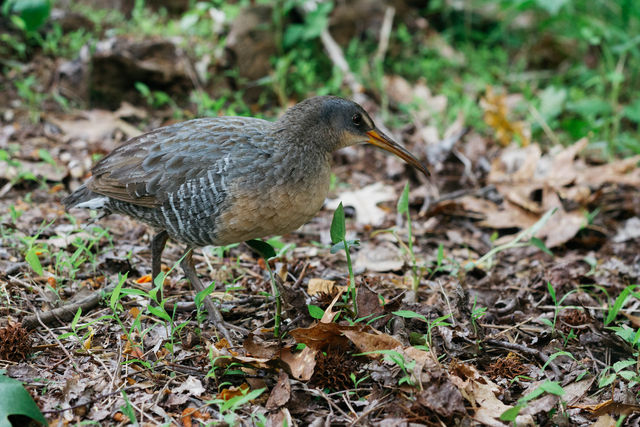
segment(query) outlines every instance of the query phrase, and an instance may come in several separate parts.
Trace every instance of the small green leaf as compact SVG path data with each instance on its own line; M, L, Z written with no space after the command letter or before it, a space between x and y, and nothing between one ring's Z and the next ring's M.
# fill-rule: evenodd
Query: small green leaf
M623 116L636 123L640 123L640 98L637 98L635 101L626 106L623 110Z
M321 308L315 305L309 304L308 307L309 313L313 319L321 319L324 315L324 310Z
M48 0L19 0L21 1L10 2L12 5L11 12L19 15L24 24L23 30L27 32L32 32L40 28L45 23L49 16L51 11L51 2Z
M443 245L441 242L438 247L437 256L437 265L440 266L442 265L444 258L444 250Z
M605 387L611 384L615 381L616 377L616 373L610 373L612 374L602 376L599 381L598 386L601 388Z
M122 293L122 288L126 280L127 275L126 273L123 275L119 274L118 283L112 292L110 298L109 305L111 309L115 312L116 311L116 307L120 297L121 291Z
M639 377L634 373L634 372L626 370L624 370L619 372L618 371L618 375L624 379L628 381L634 380L635 379Z
M266 260L276 257L276 253L274 249L271 245L264 241L259 239L254 239L244 242L249 246L255 251L263 258Z
M80 307L78 307L70 326L72 330L75 330L76 326L80 319L82 312L82 308Z
M410 319L415 318L419 319L425 322L427 322L427 320L425 316L421 314L412 311L406 310L398 310L400 311L395 311L391 313L397 316Z
M360 245L360 241L358 240L342 240L332 246L330 250L330 253L334 254L342 250L346 250L346 248L345 244L349 246L350 247L356 247Z
M409 182L407 181L405 185L402 193L398 201L397 206L397 212L400 214L404 214L408 212L409 208Z
M539 321L550 327L553 327L553 322L550 320L546 318L540 318Z
M616 299L613 305L609 310L606 317L604 324L606 326L616 318L620 310L628 297L633 291L636 287L636 285L630 285L625 288L619 295Z
M145 83L138 81L134 83L134 86L138 92L145 97L149 97L151 94L151 92L149 88Z
M170 322L171 320L171 316L164 309L164 308L154 306L150 304L148 305L147 306L147 310L153 315L163 320Z
M330 232L332 243L335 244L345 239L346 228L345 221L344 211L343 206L341 201L340 203L334 212L333 219L331 225Z
M513 407L508 409L501 414L499 418L501 421L514 422L516 419L520 411L522 410L523 406L519 405L517 405Z
M56 162L48 151L44 149L38 149L37 153L41 160L45 161L45 162L54 166L56 166Z
M260 389L253 390L244 395L234 397L225 402L220 406L220 410L223 412L227 410L231 410L233 411L238 408L239 408L250 401L255 399L261 395L267 388L262 388Z
M591 98L585 98L577 101L571 102L567 104L567 109L576 113L586 118L591 118L597 116L604 116L612 113L612 108L611 104L597 97L593 97Z
M552 299L555 305L556 301L557 302L556 298L556 294L552 284L549 282L547 282L547 287Z
M614 362L613 368L615 372L620 372L621 370L633 365L636 364L636 361L631 359L626 359L628 360L622 360L615 363Z
M536 237L531 237L530 241L533 245L545 253L551 256L553 256L553 252L550 251L542 240Z
M15 415L22 415L30 418L46 426L49 425L31 396L23 386L21 382L4 375L0 375L0 403L0 426L12 426L11 422L9 421L9 417Z
M200 308L202 304L202 303L206 297L207 296L212 293L215 288L216 284L214 281L213 283L203 290L195 294L195 301L196 307Z
M26 261L38 276L43 276L43 268L40 262L39 258L37 254L37 249L34 247L30 247L25 256Z
M565 395L565 391L560 384L554 381L546 381L540 385L540 388L545 392L559 396Z

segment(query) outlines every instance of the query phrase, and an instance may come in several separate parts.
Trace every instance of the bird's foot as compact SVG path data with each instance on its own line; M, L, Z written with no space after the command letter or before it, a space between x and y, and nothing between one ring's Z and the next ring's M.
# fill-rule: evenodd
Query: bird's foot
M229 343L232 344L233 340L229 331L233 330L237 336L242 336L248 334L249 331L239 326L224 321L221 313L209 296L204 299L204 304L208 312L208 316L209 320Z

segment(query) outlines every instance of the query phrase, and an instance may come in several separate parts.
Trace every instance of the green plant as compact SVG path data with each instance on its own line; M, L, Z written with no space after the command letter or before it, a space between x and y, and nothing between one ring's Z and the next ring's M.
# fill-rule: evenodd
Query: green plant
M173 112L173 117L179 119L184 117L182 110L175 102L170 95L165 92L156 90L151 90L144 82L137 81L134 85L136 89L140 93L151 108L158 109L167 106L169 106Z
M237 425L237 417L235 413L242 406L257 398L266 391L266 388L251 390L242 390L242 395L233 397L228 400L220 399L215 399L205 402L208 404L216 404L223 415L224 421L229 425Z
M411 360L407 361L404 356L404 355L394 350L377 350L354 355L357 356L372 354L382 354L385 361L395 364L400 368L403 374L398 383L399 386L406 383L411 386L415 386L415 381L412 375L412 372L416 365L416 360Z
M130 423L137 427L139 424L136 418L136 414L134 409L131 403L125 390L121 392L124 402L120 409L124 415L128 417Z
M513 422L515 426L516 418L520 412L526 405L530 401L539 397L546 393L552 394L558 396L563 396L565 392L558 382L546 380L535 389L526 395L519 399L517 404L513 407L503 412L500 416L500 420L504 421Z
M370 378L369 374L365 375L360 378L356 377L355 373L351 372L349 376L353 383L355 391L349 393L352 394L358 395L358 390L362 382Z
M17 421L25 424L31 424L28 420L18 418L17 416L21 416L28 418L46 426L48 425L47 421L43 415L27 390L23 387L22 383L5 375L5 370L0 370L0 396L3 396L0 400L0 425L5 426L17 425ZM16 424L12 424L9 417L12 417Z
M312 318L319 320L320 318L321 320L324 315L324 310L316 305L310 304L307 307Z
M637 355L640 348L640 328L635 329L623 324L619 326L611 326L607 328L611 330L626 342L630 344L636 351L633 355Z
M478 331L480 330L478 322L487 312L487 307L477 307L477 296L474 296L473 306L471 312L471 321L474 332L474 335L478 336Z
M34 235L20 238L26 247L25 256L25 260L38 276L42 276L44 272L39 256L49 251L46 247L36 243L40 235L48 228L52 225L54 221L47 223L44 220Z
M53 260L54 274L57 280L74 280L76 274L82 266L86 263L90 264L95 272L98 263L97 258L97 254L93 248L98 245L101 240L106 237L111 248L113 244L108 230L98 226L93 226L84 230L88 235L83 234L77 237L71 242L71 246L76 249L70 254L66 251L56 251L52 253Z
M622 360L615 363L611 366L606 367L601 373L598 385L601 388L609 386L617 379L621 379L626 382L629 389L632 389L640 383L640 375L637 366L637 360L631 359L625 359L627 360ZM628 368L636 367L632 370L628 369Z
M25 103L29 111L31 120L34 124L40 120L41 103L45 100L47 95L38 91L36 87L36 79L35 75L28 75L22 79L14 82L19 96Z
M567 307L562 306L562 304L567 297L578 290L574 290L576 289L570 291L561 298L559 299L557 298L555 290L550 282L547 282L547 289L549 293L554 304L554 313L552 321L543 317L539 320L552 328L552 334L556 332L557 317L560 311Z
M615 320L619 313L621 309L624 305L627 299L631 296L635 297L636 299L640 299L640 292L635 291L640 285L631 285L626 287L625 287L615 300L613 304L610 304L607 313L606 317L604 321L605 327Z
M416 258L413 247L412 223L409 208L409 182L407 181L397 204L397 211L399 215L404 215L406 219L407 233L408 234L407 241L407 251L411 261L413 284L413 289L414 293L417 293L420 280Z
M14 25L28 34L32 34L40 28L46 21L49 17L51 10L51 0L7 0L2 6L2 14L10 17L11 21Z
M423 321L427 326L427 332L424 337L424 345L418 346L415 347L427 351L431 351L433 354L433 349L432 332L435 327L447 327L453 324L445 321L453 316L451 313L439 317L432 321L428 319L423 315L412 311L404 310L392 312L392 314L408 319L417 319Z
M344 211L342 203L340 203L334 212L330 230L331 239L333 244L330 251L331 253L335 253L341 250L345 252L349 277L349 285L348 290L353 306L353 318L357 317L357 299L355 281L350 254L350 247L359 246L359 240L346 240L346 229Z

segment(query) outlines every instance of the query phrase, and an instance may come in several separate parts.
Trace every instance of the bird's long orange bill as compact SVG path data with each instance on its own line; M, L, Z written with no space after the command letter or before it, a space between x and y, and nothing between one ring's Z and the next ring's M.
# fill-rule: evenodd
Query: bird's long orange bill
M383 133L377 130L372 130L367 132L370 139L367 142L394 154L402 159L409 164L415 167L428 177L430 172L420 163L420 161L407 150L388 137Z

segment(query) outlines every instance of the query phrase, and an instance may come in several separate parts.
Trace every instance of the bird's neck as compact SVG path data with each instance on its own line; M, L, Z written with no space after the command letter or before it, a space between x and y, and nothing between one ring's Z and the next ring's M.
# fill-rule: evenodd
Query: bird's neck
M283 116L281 119L273 124L273 132L276 139L282 144L284 148L293 152L297 152L302 153L306 156L327 159L331 158L331 154L338 149L342 148L340 135L335 134L331 128L316 121L292 120L284 120L287 116Z

